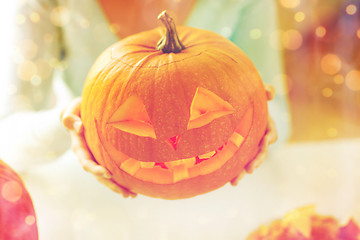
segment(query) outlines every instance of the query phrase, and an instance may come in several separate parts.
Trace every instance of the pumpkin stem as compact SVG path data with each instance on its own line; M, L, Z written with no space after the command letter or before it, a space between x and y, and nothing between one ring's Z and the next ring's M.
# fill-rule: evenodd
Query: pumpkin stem
M177 53L181 52L181 51L186 48L184 46L179 39L176 29L176 27L172 17L169 16L166 10L163 11L163 12L159 14L158 19L162 21L162 22L165 26L166 30L165 34L163 36L157 44L157 49L162 51L165 53L171 53L169 52Z

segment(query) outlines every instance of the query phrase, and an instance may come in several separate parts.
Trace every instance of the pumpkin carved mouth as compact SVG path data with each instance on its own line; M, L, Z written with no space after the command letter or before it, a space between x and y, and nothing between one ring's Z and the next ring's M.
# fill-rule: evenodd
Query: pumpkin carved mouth
M215 150L195 157L160 163L152 162L143 162L130 158L119 164L120 169L137 178L142 180L160 184L169 184L178 182L182 180L208 174L218 169L233 156L241 145L244 139L244 137L238 133L234 132L227 143Z

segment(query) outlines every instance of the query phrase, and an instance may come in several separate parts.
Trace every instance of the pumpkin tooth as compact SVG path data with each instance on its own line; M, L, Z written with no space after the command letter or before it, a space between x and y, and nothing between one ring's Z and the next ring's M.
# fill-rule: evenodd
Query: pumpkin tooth
M193 167L194 166L196 162L196 158L194 157L190 158L184 159L183 158L184 164L187 168Z
M189 158L185 159L177 160L169 162L165 162L166 167L171 168L172 168L183 165L184 166L188 168L194 166L196 161L197 160L193 157L194 158Z
M135 159L130 158L126 160L121 164L120 168L131 175L133 175L139 170L141 166L140 162L135 160Z
M207 158L206 159L210 158L216 154L216 151L215 150L208 153L197 156L202 159L203 159Z
M179 181L185 179L189 178L189 174L188 169L187 167L183 165L178 165L180 166L177 166L172 169L173 173L173 181L174 183Z
M236 132L234 132L230 138L229 141L231 141L233 143L238 147L240 147L241 143L243 142L244 138L243 136Z
M155 162L140 162L141 169L142 168L153 168L155 166Z

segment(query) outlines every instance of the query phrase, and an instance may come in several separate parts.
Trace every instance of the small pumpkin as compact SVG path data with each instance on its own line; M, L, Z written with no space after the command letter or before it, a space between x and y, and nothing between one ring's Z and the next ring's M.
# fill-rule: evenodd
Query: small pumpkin
M187 198L219 188L237 176L258 152L260 142L265 133L268 115L266 93L259 74L250 59L232 42L213 32L182 26L177 30L171 17L165 11L158 16L165 26L165 31L161 27L125 38L104 51L92 66L85 83L82 96L81 117L84 125L86 141L96 161L112 173L114 181L134 192L154 197L169 199Z
M296 209L286 214L283 219L275 220L269 225L264 225L250 234L247 238L247 240L261 240L265 239L278 240L349 240L355 240L360 239L360 229L357 223L352 218L343 226L341 226L338 220L331 216L325 216L317 214L315 210L315 206L311 206L307 206Z
M0 239L33 240L38 240L38 232L35 213L32 201L30 196L21 179L18 174L0 159Z

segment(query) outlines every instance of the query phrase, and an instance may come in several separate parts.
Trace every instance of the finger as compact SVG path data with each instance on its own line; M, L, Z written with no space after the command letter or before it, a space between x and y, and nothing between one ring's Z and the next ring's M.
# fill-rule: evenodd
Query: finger
M261 150L257 155L255 159L251 161L247 166L246 164L245 171L250 174L251 173L263 163L266 158L268 154L268 145L265 145L265 146L261 148Z
M62 122L64 126L70 130L71 130L75 129L78 133L80 129L81 131L81 123L80 114L81 98L77 98L73 100L68 107L64 109L61 115ZM76 126L73 124L76 123ZM76 128L73 127L75 126Z
M95 160L89 150L83 135L78 135L74 132L71 132L72 142L72 148L74 152L77 156L81 165L85 171L89 172L97 176L107 178L111 178L111 174L108 171L108 170L101 166L97 164Z
M131 197L133 198L137 196L137 194L132 192L125 188L117 184L112 180L110 179L106 179L99 177L97 177L97 180L113 191L117 193L122 194L122 195L124 198Z
M277 129L275 123L273 119L269 116L268 125L267 134L269 139L269 143L271 144L277 141L278 137Z
M246 171L242 171L239 175L230 181L230 183L232 186L236 186L241 179L246 175Z
M249 163L245 166L245 170L249 173L251 173L258 167L263 163L267 156L269 151L269 145L277 141L277 130L274 121L269 115L268 122L266 133L260 143L259 148L260 149L258 153L254 159Z
M268 84L267 84L264 86L265 88L267 99L268 100L272 100L274 98L275 94L275 89L272 85Z

